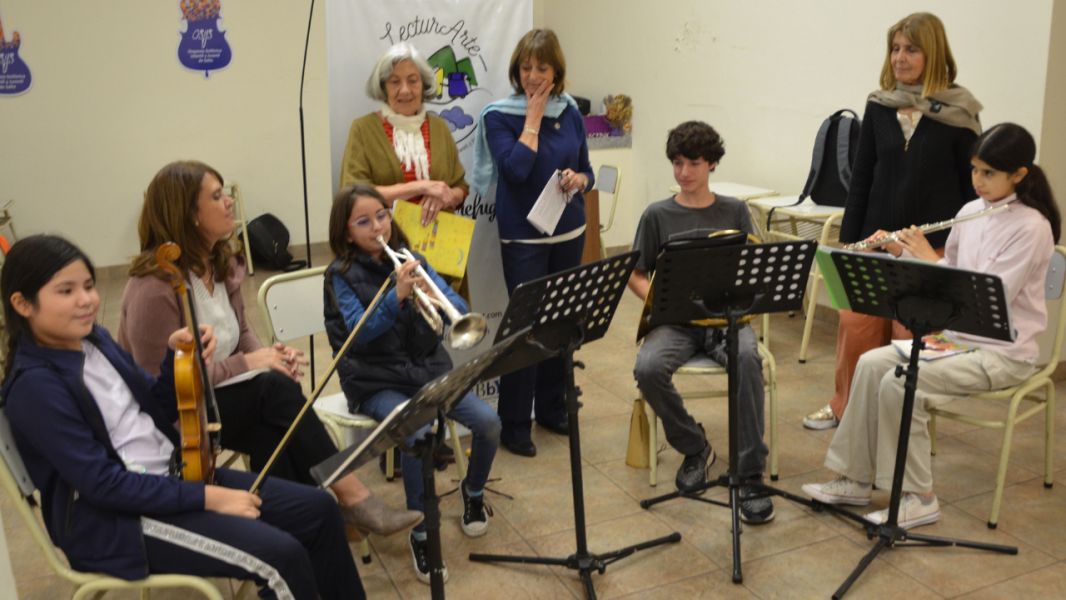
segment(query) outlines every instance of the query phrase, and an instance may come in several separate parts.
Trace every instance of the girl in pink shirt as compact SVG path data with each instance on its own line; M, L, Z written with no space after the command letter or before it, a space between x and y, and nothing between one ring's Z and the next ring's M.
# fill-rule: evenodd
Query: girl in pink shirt
M960 396L1014 386L1033 374L1039 350L1036 337L1046 328L1045 282L1048 265L1061 231L1060 214L1043 170L1033 162L1037 148L1031 135L1021 126L1005 122L986 131L975 142L971 158L973 187L980 197L964 205L957 215L964 216L992 206L1009 205L1007 210L955 225L948 238L944 256L941 260L916 225L898 232L899 242L884 247L892 255L931 261L958 268L997 275L1003 282L1016 339L1010 343L945 331L946 338L975 350L922 364L914 403L898 525L907 528L937 522L940 512L932 481L928 409L950 402ZM849 406L830 445L825 465L840 475L826 484L804 484L803 491L823 503L865 506L870 500L873 485L886 490L890 488L900 427L905 381L893 372L902 359L894 346L890 345L867 352L860 358L850 392ZM879 525L887 520L887 509L867 514L866 519ZM870 239L887 235L886 231L877 231Z

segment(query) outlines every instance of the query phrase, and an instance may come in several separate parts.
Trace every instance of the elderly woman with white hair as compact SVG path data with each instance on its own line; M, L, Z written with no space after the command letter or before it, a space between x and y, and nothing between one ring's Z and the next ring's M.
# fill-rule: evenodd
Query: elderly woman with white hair
M423 101L434 97L434 70L410 44L400 43L389 48L377 62L366 83L368 97L383 102L381 110L365 115L352 123L342 164L340 183L341 187L360 182L371 183L382 194L390 206L397 198L421 203L423 225L432 222L440 210L452 211L462 205L468 193L464 168L460 162L456 146L446 121L425 112Z

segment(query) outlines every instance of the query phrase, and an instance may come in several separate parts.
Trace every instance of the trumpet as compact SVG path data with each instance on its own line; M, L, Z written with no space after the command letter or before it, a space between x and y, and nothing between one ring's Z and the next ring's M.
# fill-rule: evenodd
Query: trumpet
M939 231L950 228L958 223L990 215L1007 209L1010 204L1005 204L986 208L973 214L946 220L924 224L918 227L923 234ZM841 247L845 250L863 250L881 247L899 240L899 232L894 232L885 236L871 240L865 240L858 242L847 244Z
M417 285L413 286L416 305L422 317L439 336L443 333L444 325L439 310L450 320L451 327L444 338L451 348L458 350L471 348L481 341L487 331L487 322L483 315L473 312L463 315L454 307L420 264L415 271L427 285L429 289L428 293ZM403 262L409 260L418 261L408 249L403 249L401 254L390 248L382 236L377 236L376 240L381 245L398 270Z

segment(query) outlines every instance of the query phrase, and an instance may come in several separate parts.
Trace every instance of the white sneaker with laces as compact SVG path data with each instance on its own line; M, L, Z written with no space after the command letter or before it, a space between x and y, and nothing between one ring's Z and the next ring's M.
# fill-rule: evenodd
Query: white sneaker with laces
M865 506L869 504L872 491L872 485L868 483L861 483L840 475L837 479L823 484L804 484L801 489L812 498L826 504L841 505Z
M828 404L818 410L805 416L803 420L803 427L814 430L823 430L838 427L839 421Z
M920 526L935 523L939 518L940 514L938 501L935 495L929 503L923 501L919 495L907 492L901 497L898 519L898 525L904 529L909 529ZM877 525L884 524L888 518L888 509L871 512L864 516L866 520Z

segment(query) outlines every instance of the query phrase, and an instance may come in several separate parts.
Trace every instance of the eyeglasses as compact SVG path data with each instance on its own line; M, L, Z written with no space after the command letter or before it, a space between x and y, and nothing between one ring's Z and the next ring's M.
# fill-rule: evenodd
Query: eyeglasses
M350 224L348 225L360 228L368 228L372 226L371 218L367 216L362 216L348 223ZM374 218L379 224L391 219L391 213L386 209L381 209L374 216Z

